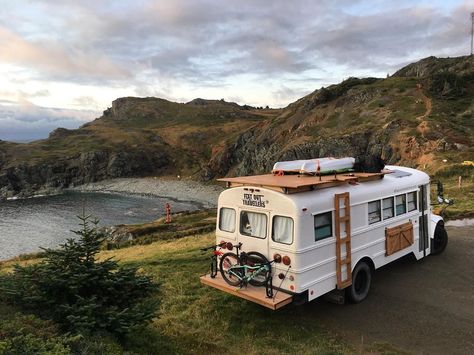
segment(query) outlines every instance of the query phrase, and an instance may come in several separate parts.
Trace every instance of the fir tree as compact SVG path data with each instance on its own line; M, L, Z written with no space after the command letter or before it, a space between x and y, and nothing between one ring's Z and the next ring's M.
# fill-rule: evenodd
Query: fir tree
M79 237L75 239L69 239L57 250L45 249L44 260L38 264L25 266L15 266L13 273L4 280L4 290L8 300L45 318L52 319L65 331L84 334L99 330L104 330L117 335L122 335L149 322L154 317L157 307L157 301L151 297L158 287L149 277L138 273L136 268L119 266L117 262L111 258L101 261L97 257L105 237L97 231L98 221L84 215L78 217L81 221L81 229L73 232Z

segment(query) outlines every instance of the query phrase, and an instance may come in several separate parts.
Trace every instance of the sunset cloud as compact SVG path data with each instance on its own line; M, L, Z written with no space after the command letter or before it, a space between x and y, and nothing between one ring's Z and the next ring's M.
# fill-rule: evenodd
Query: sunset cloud
M422 0L415 3L407 0L386 1L282 1L245 0L234 2L218 2L210 0L142 1L44 0L40 1L19 0L2 4L0 19L0 99L14 101L20 108L19 98L24 98L39 108L54 107L69 110L76 125L81 121L72 114L76 110L99 112L105 109L117 95L129 96L158 95L171 100L188 101L196 97L219 99L239 98L239 103L278 107L285 106L300 96L351 76L385 76L407 63L429 56L455 56L467 54L469 49L470 14L474 9L471 1ZM3 110L0 114L0 124L7 119ZM54 116L55 110L42 112Z

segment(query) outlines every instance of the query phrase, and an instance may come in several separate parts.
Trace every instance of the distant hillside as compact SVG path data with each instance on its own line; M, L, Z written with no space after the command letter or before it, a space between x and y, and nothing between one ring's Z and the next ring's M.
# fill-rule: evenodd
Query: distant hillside
M121 98L114 101L101 117L76 130L57 129L51 133L49 138L27 144L0 142L0 196L9 196L21 193L27 194L41 189L60 188L113 177L180 174L206 180L229 174L248 174L269 171L275 161L330 156L354 156L368 167L381 156L388 163L398 163L422 168L432 173L447 165L474 159L474 126L473 122L474 102L474 57L442 58L429 57L401 69L392 76L384 79L368 78L364 79L350 78L341 83L317 90L280 110L264 110L223 101L198 99L182 104L156 98Z
M258 123L277 114L272 110L258 110L252 107L220 101L197 99L185 104L176 103L156 98L139 98L127 97L116 99L101 117L75 130L59 128L53 131L47 139L24 144L0 142L0 196L8 196L20 193L30 194L36 190L61 188L111 178L129 176L168 175L198 176L213 154L213 147L218 146L226 139L234 139L244 131Z
M214 156L209 167L211 172L220 175L228 173L244 174L271 169L273 162L278 160L317 157L332 155L338 156L351 155L363 160L370 160L379 155L389 163L396 163L423 167L431 171L437 170L443 158L452 163L474 158L474 126L473 122L474 102L474 59L470 57L439 59L430 57L408 66L386 79L367 78L363 79L349 78L341 83L317 90L290 105L278 116L261 123L258 127L249 130Z

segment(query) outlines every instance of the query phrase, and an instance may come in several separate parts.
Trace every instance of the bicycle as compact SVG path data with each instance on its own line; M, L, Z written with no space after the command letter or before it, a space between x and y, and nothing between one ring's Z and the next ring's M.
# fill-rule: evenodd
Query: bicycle
M227 243L223 242L222 243L208 247L199 249L202 251L214 250L211 256L210 273L210 277L214 279L217 275L218 270L217 267L217 261L218 257L223 255L225 253L220 250L220 249L226 247Z
M242 246L242 242L234 246L230 243L227 243L227 249L231 250L235 248L237 253L229 252L222 254L219 267L222 277L230 286L240 286L240 289L248 284L255 286L265 286L267 297L273 297L273 290L271 270L272 271L271 265L275 260L269 261L263 254L254 251L238 253Z

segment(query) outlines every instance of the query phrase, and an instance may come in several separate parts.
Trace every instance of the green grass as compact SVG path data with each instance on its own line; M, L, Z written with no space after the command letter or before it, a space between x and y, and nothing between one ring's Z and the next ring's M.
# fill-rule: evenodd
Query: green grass
M2 304L0 295L0 309L4 322L0 324L0 345L2 340L8 342L16 333L6 332L5 329L23 329L20 336L33 336L30 346L38 346L50 339L49 347L58 344L79 353L77 349L88 349L91 354L215 354L348 354L359 353L396 354L401 353L389 344L369 344L352 346L337 334L320 325L318 321L318 307L314 307L314 302L299 307L291 305L274 311L201 284L198 277L208 272L210 254L199 249L216 243L214 232L171 239L163 238L150 244L102 251L99 258L103 260L114 256L122 265L137 266L140 271L152 276L160 285L160 291L156 296L160 302L159 314L152 324L143 330L132 334L119 341L105 334L98 334L92 338L74 338L60 334L51 322L25 316L13 307ZM183 214L174 219L175 228L185 229L206 221L214 221L215 210ZM10 272L15 261L24 264L35 263L39 259L21 260L0 262L0 273ZM161 225L161 220L150 224L129 226L134 230L142 232L151 226Z
M474 167L468 166L457 165L440 170L435 176L433 180L442 182L444 189L444 197L450 199L454 199L454 204L450 206L442 205L434 205L435 212L442 213L447 219L454 219L474 217ZM431 188L431 198L433 204L437 201L437 192L436 183L432 183ZM458 179L460 175L462 178L462 183L460 188L458 185Z
M157 242L146 247L138 246L122 250L103 252L103 258L114 255L125 263L140 267L146 272L153 275L162 286L160 317L154 322L147 337L152 336L166 337L166 342L175 353L216 353L223 352L229 354L269 354L296 353L307 354L348 353L353 350L342 341L318 326L312 315L307 314L304 308L290 307L275 312L249 302L200 284L199 276L208 272L208 256L199 251L201 247L214 244L215 238L213 234L187 237L169 242ZM139 351L148 352L156 350L135 341L127 344L130 350L137 350L138 344L142 347Z
M302 307L290 306L278 311L273 311L200 284L199 276L208 272L209 256L198 249L213 244L216 239L213 234L191 236L171 241L161 241L145 246L135 246L123 249L101 252L101 258L116 257L123 264L137 266L161 284L159 297L161 304L158 317L146 330L129 336L121 342L120 347L125 351L143 354L166 353L189 354L219 353L234 354L344 354L351 353L355 350L338 337L319 326L315 314ZM117 341L106 337L104 341L111 343L107 347L112 348L119 346ZM5 262L1 267L2 272L8 271L11 264ZM13 318L16 313L13 308L6 307ZM54 332L54 336L61 336Z
M162 241L145 246L138 246L100 253L102 258L114 256L124 264L136 266L156 279L162 285L159 297L161 304L159 317L145 331L130 335L122 343L121 348L132 353L149 354L155 353L202 354L207 353L246 354L292 354L296 352L303 354L343 354L350 353L354 350L343 341L319 326L314 314L310 316L304 308L291 306L276 312L200 284L198 277L208 271L208 256L198 249L204 246L213 245L215 238L213 234L205 234L186 237L178 240ZM18 315L14 308L3 306L8 312L11 321L18 322ZM115 348L120 344L115 340L106 339L109 348ZM9 270L9 263L3 263L2 271ZM54 337L61 336L54 330Z

